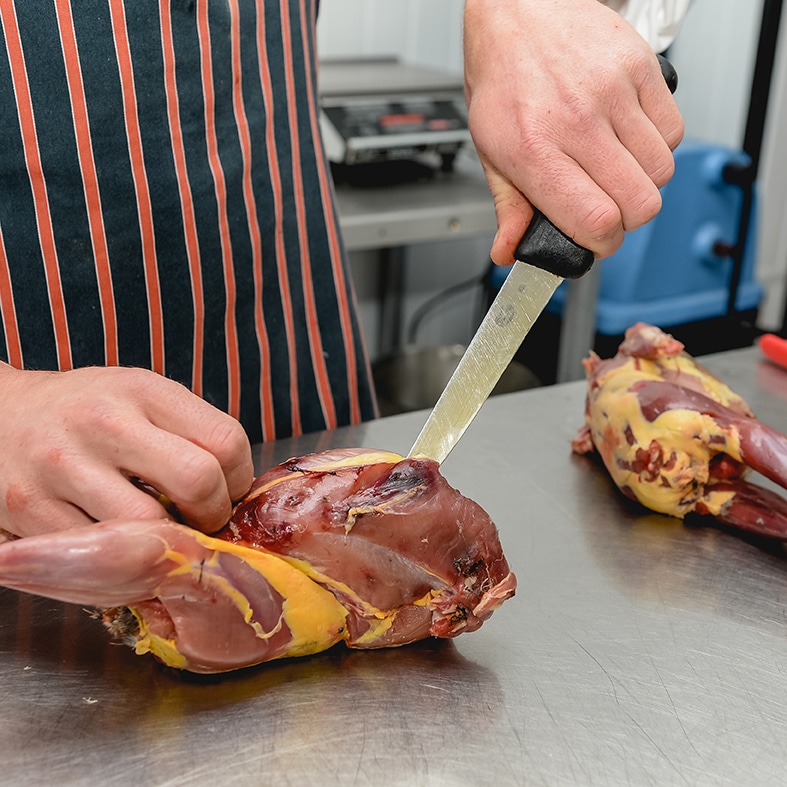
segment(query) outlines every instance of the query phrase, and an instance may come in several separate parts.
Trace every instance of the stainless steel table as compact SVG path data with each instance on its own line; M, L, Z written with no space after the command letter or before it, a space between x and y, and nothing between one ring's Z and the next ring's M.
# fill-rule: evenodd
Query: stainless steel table
M773 784L784 782L787 729L787 563L781 549L767 549L712 528L690 528L675 520L646 512L619 496L594 461L571 455L569 443L582 417L584 384L570 383L491 399L443 467L448 480L487 508L498 524L506 553L520 580L519 592L477 632L450 642L427 642L395 650L356 653L339 648L312 658L265 665L240 673L208 678L176 674L107 641L99 624L78 608L7 591L0 592L0 743L2 784L484 785ZM762 361L756 348L709 357L706 364L746 397L764 420L787 431L787 373ZM295 453L341 445L365 445L407 451L426 414L416 412L355 428L262 446L256 455L261 467Z

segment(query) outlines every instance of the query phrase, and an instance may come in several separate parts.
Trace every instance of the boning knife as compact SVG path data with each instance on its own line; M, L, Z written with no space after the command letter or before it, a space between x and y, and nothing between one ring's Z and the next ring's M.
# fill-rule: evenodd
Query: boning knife
M593 252L575 243L537 210L514 255L516 259L497 295L411 449L409 456L426 456L442 464L490 394L532 326L560 284L567 278L577 279L589 271L594 261ZM659 55L662 72L672 93L677 85L677 76L671 64Z

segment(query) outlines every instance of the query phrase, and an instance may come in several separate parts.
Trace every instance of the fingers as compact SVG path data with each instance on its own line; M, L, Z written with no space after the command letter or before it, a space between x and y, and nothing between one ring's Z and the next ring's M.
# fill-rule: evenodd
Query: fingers
M664 184L673 174L674 162L671 151L648 121L641 117L628 123L635 131L614 129L605 125L598 125L583 132L583 145L590 145L595 153L591 156L585 156L581 168L577 161L581 152L570 145L566 146L569 156L552 166L556 176L544 187L545 195L559 207L555 221L566 222L565 231L581 245L594 249L599 257L612 253L623 242L623 233L635 230L653 219L660 211L662 202L658 183ZM554 184L562 182L575 183L574 188L562 194L553 194ZM627 136L632 137L631 148L624 141Z
M166 396L156 400L150 423L159 433L150 430L149 436L142 435L140 444L147 447L144 456L135 457L136 468L127 468L168 496L176 506L184 521L208 532L213 532L223 526L229 517L233 503L247 492L253 480L254 472L250 443L239 422L189 394L184 401L181 391L174 390L172 403Z
M107 465L87 459L79 464L71 463L53 478L52 491L62 500L70 500L72 505L78 508L90 522L114 519L121 511L128 519L158 519L162 518L181 519L180 514L161 492L141 481ZM62 526L48 528L54 530L68 529ZM31 513L36 514L35 507Z
M643 83L638 95L638 100L643 112L651 121L671 151L675 150L683 139L685 129L684 120L659 68L658 72L650 68L643 79ZM634 139L627 139L627 144L634 143Z
M29 536L41 533L79 528L93 523L94 519L78 506L64 499L43 493L39 485L27 484L11 481L5 489L6 510L2 518L2 529L21 537Z
M140 433L139 451L134 451L125 461L125 476L136 475L172 501L183 522L209 533L218 530L228 521L232 509L233 497L229 492L225 474L217 458L210 452L174 434L151 425ZM150 495L141 494L160 506ZM127 482L132 491L127 496L138 491ZM150 504L140 503L142 507ZM164 510L159 516L167 514Z
M239 422L193 394L180 384L157 376L155 396L148 389L148 372L133 370L141 373L144 378L141 389L137 395L139 405L152 425L169 434L188 441L191 445L201 449L215 459L215 465L186 446L180 447L187 452L182 461L196 463L195 475L201 472L212 473L217 467L223 476L229 499L235 500L241 497L248 489L253 479L253 465L249 440ZM177 442L169 441L166 448L158 453L176 450ZM147 475L141 474L142 478L152 483ZM144 439L152 440L154 435L146 435Z
M567 135L558 148L539 150L527 161L512 161L508 166L510 181L489 163L485 170L494 199L499 230L492 251L492 259L499 264L510 264L513 254L532 215L531 202L565 233L580 245L592 250L598 259L616 252L624 240L624 233L635 230L652 220L660 211L662 203L660 189L674 174L674 159L669 145L651 122L640 113L632 113L615 128L597 121L577 122L577 130ZM515 182L524 184L530 200L515 186Z
M177 434L186 439L193 445L202 449L215 459L222 474L230 500L237 500L247 492L253 479L254 470L250 444L247 435L238 421L212 407L202 400L195 397L190 402L192 412L185 413L180 411L181 417L177 425ZM153 422L159 426L158 418L154 417Z
M11 532L23 536L71 529L120 516L134 519L177 518L206 532L213 532L227 523L232 505L219 463L206 451L174 436L151 427L149 431L151 442L147 450L143 444L127 444L123 463L144 470L126 471L100 461L90 454L68 456L63 454L46 482L29 483L26 488L17 483L10 484L6 492L8 515L4 524ZM134 483L134 472L143 473L154 482ZM178 502L167 505L167 498Z
M597 258L614 253L623 241L624 233L620 210L614 199L568 157L560 157L549 165L537 169L538 177L530 177L532 184L529 193L538 195L539 209L562 231L580 245L593 251ZM487 176L494 198L498 229L490 254L493 261L503 266L514 262L514 254L533 215L533 206L512 183L497 175L490 176L487 169ZM564 187L570 183L571 189Z
M244 431L238 422L192 394L180 384L160 378L151 381L147 373L141 375L141 387L134 392L139 409L117 412L104 412L101 417L105 456L111 460L114 475L103 473L104 489L96 494L96 473L91 476L89 513L96 518L162 516L167 513L161 503L132 485L129 479L135 476L171 500L183 521L206 532L213 532L226 524L234 501L243 496L254 480L250 445ZM77 480L70 480L70 488L77 489ZM123 447L113 452L112 446Z
M619 248L626 232L635 230L653 219L661 209L660 189L674 174L674 159L669 144L677 144L682 133L682 123L673 124L669 142L642 109L635 93L629 90L622 97L614 115L607 116L589 101L574 100L569 117L556 122L521 123L519 148L526 153L521 156L499 157L494 164L487 162L486 174L495 198L495 206L501 229L496 261L505 262L505 255L519 242L511 238L530 217L529 203L533 204L564 232L582 246L591 249L597 258L608 256ZM518 197L512 195L512 190L520 191L514 184L520 184L529 201L520 192ZM528 210L517 219L514 212L528 204Z

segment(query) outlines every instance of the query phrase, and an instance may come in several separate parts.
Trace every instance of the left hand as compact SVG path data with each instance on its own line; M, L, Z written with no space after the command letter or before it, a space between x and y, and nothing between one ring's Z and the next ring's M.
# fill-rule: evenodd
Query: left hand
M494 198L499 229L490 254L497 264L512 264L514 252L532 217L534 206L577 243L593 251L597 258L609 256L619 248L626 233L650 221L662 207L659 190L674 174L673 152L683 137L683 119L663 78L656 55L642 38L623 18L596 0L467 0L465 10L465 77L470 129Z
M61 372L19 370L0 363L0 528L21 537L74 528L109 519L155 519L169 515L162 501L142 489L132 479L136 478L168 497L186 523L205 532L215 532L228 521L234 501L244 496L254 478L250 441L238 421L204 401L182 385L146 369L123 367L87 367Z

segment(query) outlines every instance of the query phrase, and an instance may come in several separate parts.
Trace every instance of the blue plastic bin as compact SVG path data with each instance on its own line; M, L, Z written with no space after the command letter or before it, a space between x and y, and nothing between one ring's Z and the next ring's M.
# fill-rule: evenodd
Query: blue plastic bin
M743 196L741 187L725 182L723 174L728 164L748 165L749 159L744 152L717 145L684 141L675 153L675 175L662 190L663 206L658 216L651 222L626 236L624 243L615 255L597 263L602 268L596 318L596 332L617 337L638 320L666 327L724 316L727 311L733 260L714 256L713 247L718 242L735 245ZM736 309L740 312L758 308L764 293L763 287L754 279L757 203L755 192L751 220L736 299ZM547 307L550 312L560 315L567 293L565 283L556 292ZM493 266L491 286L496 291L502 283L509 269Z

